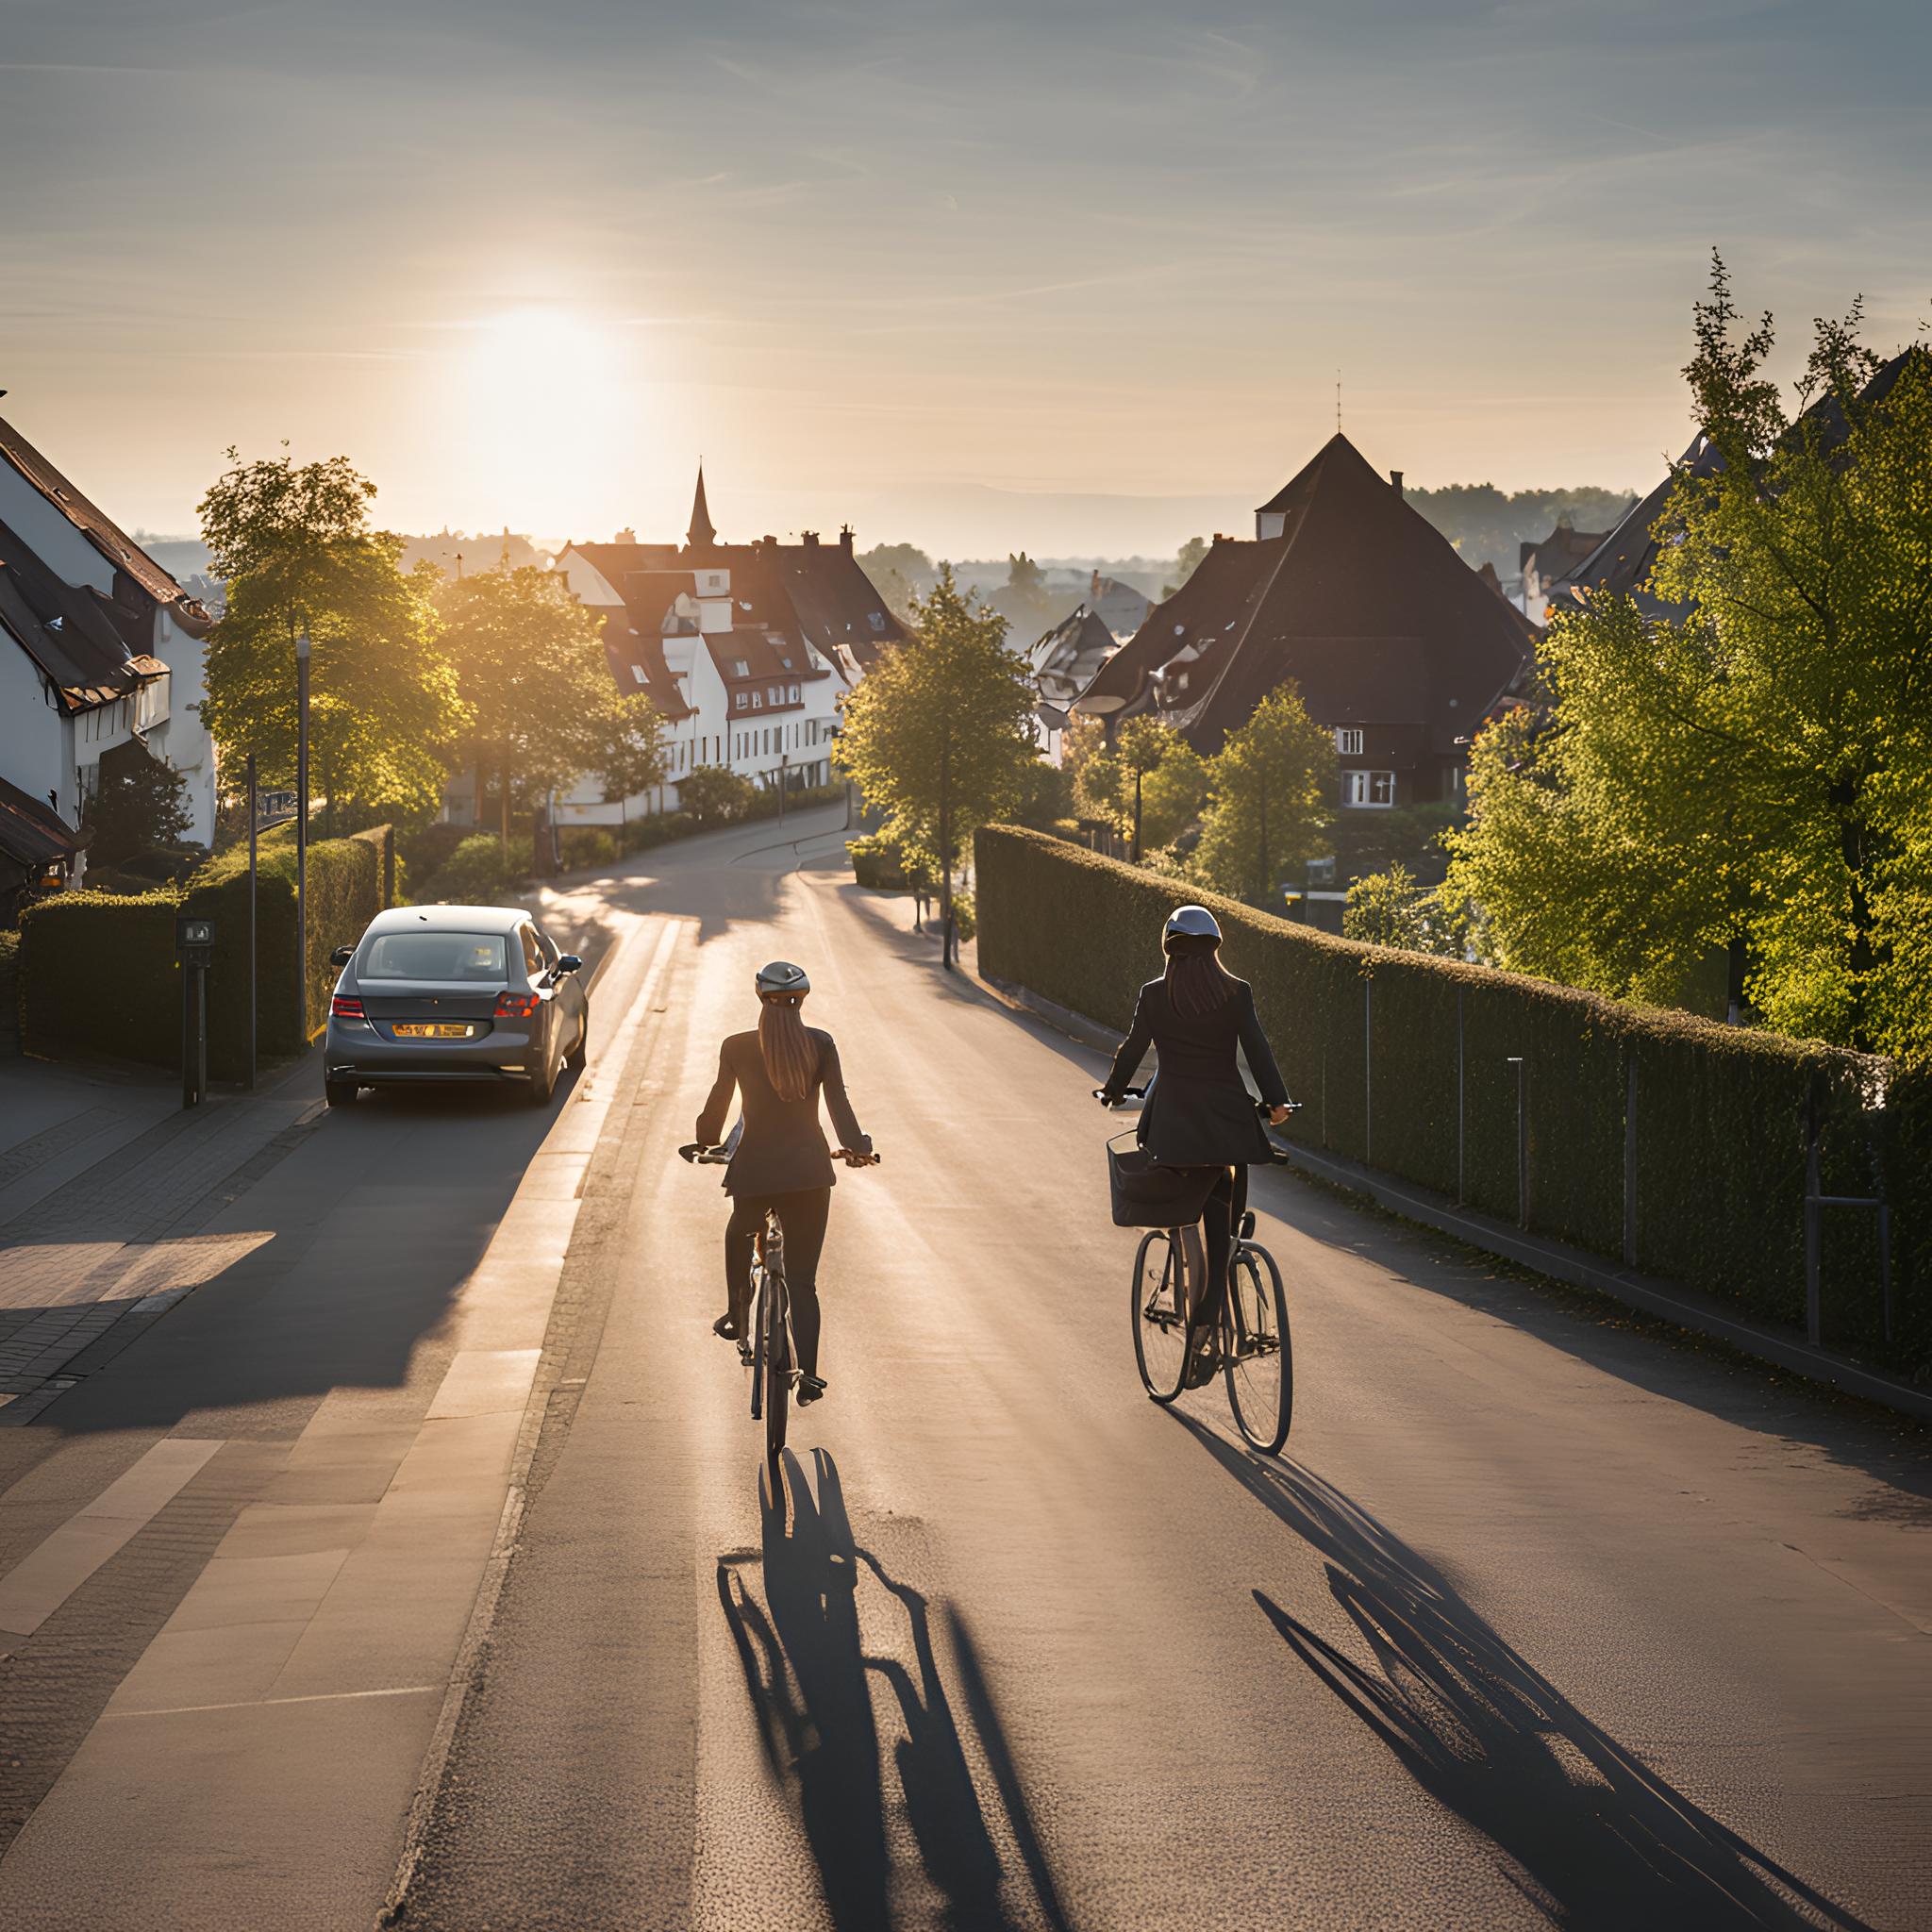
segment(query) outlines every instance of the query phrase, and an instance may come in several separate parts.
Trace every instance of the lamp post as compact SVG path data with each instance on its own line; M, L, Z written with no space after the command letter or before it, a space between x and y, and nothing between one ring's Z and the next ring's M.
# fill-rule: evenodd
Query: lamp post
M248 1034L245 1086L252 1092L257 1082L258 1024L257 956L258 796L256 754L252 749L247 755L246 769L249 865L248 870L249 886L247 943Z
M308 839L308 743L310 641L305 629L294 641L297 668L298 721L296 803L297 969L298 1037L307 1045L306 853Z

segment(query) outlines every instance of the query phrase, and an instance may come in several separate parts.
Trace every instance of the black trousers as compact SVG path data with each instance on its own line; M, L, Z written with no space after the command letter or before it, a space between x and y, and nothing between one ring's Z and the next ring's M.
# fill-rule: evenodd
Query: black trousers
M783 1231L785 1266L798 1368L809 1375L817 1373L821 1318L815 1279L826 1230L832 1189L827 1187L776 1194L735 1196L724 1238L724 1265L729 1306L742 1323L751 1296L750 1277L756 1239L768 1209L776 1211Z
M1204 1292L1227 1280L1235 1233L1245 1212L1249 1172L1244 1164L1221 1170L1201 1217L1208 1267L1208 1281ZM1190 1309L1191 1319L1201 1319L1206 1313L1206 1305Z

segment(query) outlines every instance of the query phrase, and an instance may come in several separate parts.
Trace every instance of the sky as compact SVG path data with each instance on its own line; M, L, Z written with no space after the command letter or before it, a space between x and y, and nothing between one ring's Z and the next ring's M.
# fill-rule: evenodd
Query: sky
M937 555L1171 554L1189 534L1251 529L1251 511L1332 434L1337 416L1369 459L1415 482L1649 488L1690 433L1681 370L1712 246L1724 250L1744 307L1778 315L1782 369L1800 361L1809 319L1864 297L1872 341L1892 349L1932 322L1932 11L1919 0L1287 0L1148 5L1139 0L0 0L0 409L125 526L183 533L225 454L347 455L379 485L378 518L401 530L515 527L546 538L681 534L699 457L726 538L855 525L860 542L912 541Z

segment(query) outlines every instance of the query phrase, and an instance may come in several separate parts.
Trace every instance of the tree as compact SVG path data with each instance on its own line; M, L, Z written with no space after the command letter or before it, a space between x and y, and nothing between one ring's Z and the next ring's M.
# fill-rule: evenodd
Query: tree
M1519 575L1521 542L1543 539L1559 524L1585 530L1608 531L1632 506L1632 492L1587 485L1565 489L1533 488L1507 494L1490 483L1404 488L1404 500L1448 539L1473 569L1490 561L1501 578Z
M1139 716L1121 724L1112 750L1085 750L1074 793L1085 815L1108 820L1129 842L1130 857L1138 863L1146 848L1167 844L1193 823L1208 791L1208 765L1178 732L1150 716Z
M237 758L253 749L263 776L287 784L295 777L297 730L296 635L311 639L310 758L329 826L339 803L348 801L412 816L429 814L439 803L447 759L469 721L424 585L400 570L401 539L368 526L368 506L375 488L342 457L297 467L287 456L243 463L230 448L231 466L205 495L199 511L214 571L226 580L226 611L208 637L202 716L225 756Z
M1065 600L1058 601L1047 587L1042 570L1024 551L1009 555L1008 582L991 594L990 606L1007 620L1018 643L1029 645L1054 625L1071 605Z
M680 808L691 814L702 827L729 824L747 815L756 799L756 788L748 778L723 766L698 766L679 781Z
M1016 803L1037 755L1030 723L1035 695L1022 663L1004 647L1004 621L960 592L944 568L931 594L917 607L918 638L888 650L848 700L834 761L887 816L881 834L908 851L924 852L937 863L945 966L954 963L952 880L962 846L977 826L994 819Z
M663 770L657 716L643 693L625 699L613 685L601 638L601 621L575 599L562 576L527 566L475 574L441 585L438 599L464 701L471 711L478 766L492 763L499 775L501 843L508 850L513 792L521 790L528 798L592 773L604 780L607 792L625 797L662 781Z
M1258 905L1273 907L1278 886L1290 866L1324 852L1339 779L1333 737L1311 721L1291 680L1275 688L1207 764L1212 794L1192 862L1200 877L1208 885Z
M1186 540L1181 545L1169 580L1164 583L1161 594L1163 599L1172 595L1189 580L1208 554L1210 546L1207 539L1197 536Z
M1472 765L1470 826L1455 838L1450 887L1479 903L1500 962L1619 995L1673 1001L1714 951L1730 950L1746 963L1748 998L1779 1031L1903 1055L1932 1055L1932 355L1913 349L1876 385L1877 359L1857 341L1859 315L1820 324L1792 410L1762 371L1774 339L1771 317L1742 328L1723 262L1716 261L1686 375L1718 463L1677 477L1657 531L1666 535L1649 590L1690 614L1672 624L1649 624L1629 601L1595 599L1553 625L1541 654L1551 707L1543 729L1513 719L1483 735Z
M89 866L106 868L181 839L192 821L185 796L186 778L166 762L149 754L137 741L104 755L98 768L98 782L89 801L83 825Z
M1462 951L1454 924L1435 892L1422 889L1408 869L1398 863L1386 872L1365 875L1349 886L1343 915L1343 937L1365 943L1408 951L1459 957Z
M857 558L862 570L902 625L912 626L914 604L934 580L937 573L929 556L908 543L878 544Z

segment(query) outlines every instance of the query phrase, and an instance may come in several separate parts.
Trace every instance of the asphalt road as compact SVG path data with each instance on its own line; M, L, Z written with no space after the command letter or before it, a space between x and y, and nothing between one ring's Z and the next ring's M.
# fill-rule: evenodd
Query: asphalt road
M1287 1456L1263 1461L1238 1447L1218 1388L1163 1413L1139 1392L1124 1306L1133 1236L1108 1224L1092 1055L941 970L903 903L872 898L827 866L835 837L793 846L768 825L575 895L678 924L625 1086L615 1191L573 1248L558 1308L568 1356L537 1446L530 1502L408 1892L404 1924L437 1928L1072 1927L1928 1926L1932 1914L1932 1495L1923 1437L1721 1356L1645 1335L1278 1174L1257 1177L1256 1207L1291 1285L1299 1396ZM677 1162L725 1032L753 1023L752 971L774 955L804 962L883 1167L840 1178L824 1273L825 1401L795 1420L785 1518L763 1507L743 1374L713 1337L724 1203L712 1173ZM374 1108L341 1125L381 1141Z

